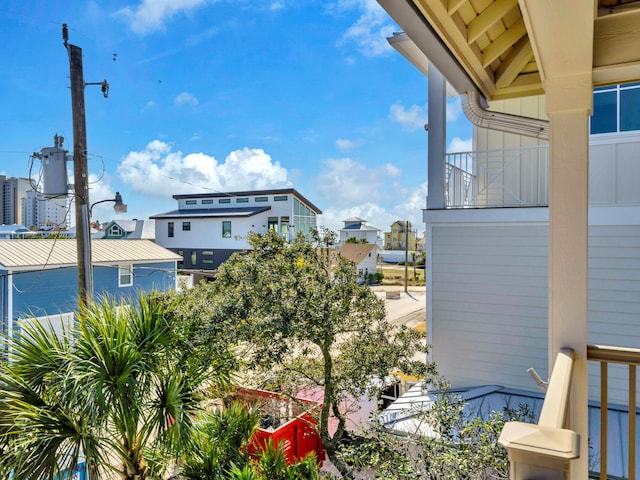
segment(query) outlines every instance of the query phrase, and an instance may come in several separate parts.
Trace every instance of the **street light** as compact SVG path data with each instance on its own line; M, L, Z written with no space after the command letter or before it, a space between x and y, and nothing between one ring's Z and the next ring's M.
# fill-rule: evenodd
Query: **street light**
M123 203L121 194L116 191L115 198L102 200L91 204L89 211L89 215L91 216L93 207L98 204L108 202L114 202L114 211L117 213L127 213L127 205Z

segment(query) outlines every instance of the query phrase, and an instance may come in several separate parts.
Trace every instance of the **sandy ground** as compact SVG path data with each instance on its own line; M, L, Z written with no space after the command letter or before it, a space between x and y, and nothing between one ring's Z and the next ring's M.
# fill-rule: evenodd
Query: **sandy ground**
M392 324L397 325L403 324L413 328L426 321L426 291L424 286L420 287L409 287L407 292L404 291L404 287L388 286L376 286L371 288L380 296L386 297L386 292L390 292L399 293L399 298L393 298L385 299L385 306L387 314L387 318Z

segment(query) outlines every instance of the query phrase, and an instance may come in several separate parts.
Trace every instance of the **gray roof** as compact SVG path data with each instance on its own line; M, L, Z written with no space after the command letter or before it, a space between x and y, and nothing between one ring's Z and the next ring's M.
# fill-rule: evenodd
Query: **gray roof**
M223 218L244 217L248 217L270 210L272 206L267 206L263 207L252 207L230 208L194 209L181 209L151 216L150 219L160 219L213 218Z
M0 242L0 266L10 270L26 270L77 265L77 245L75 239L26 239L24 240L7 240ZM91 241L93 264L111 264L127 262L138 263L149 263L161 261L180 261L182 257L148 240L114 240L97 239Z
M372 226L355 224L356 225L350 225L343 227L345 228L340 229L340 231L375 231L377 232L382 230Z

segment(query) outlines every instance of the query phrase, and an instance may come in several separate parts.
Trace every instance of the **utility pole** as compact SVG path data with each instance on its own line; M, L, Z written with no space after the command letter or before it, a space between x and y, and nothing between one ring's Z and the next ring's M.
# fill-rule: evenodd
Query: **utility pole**
M106 99L108 90L108 82L86 84L84 81L83 68L82 49L68 43L68 25L63 24L62 30L64 45L68 52L70 69L70 84L72 105L73 141L74 187L78 275L78 307L87 305L93 300L93 280L91 260L88 173L84 91L85 85L102 85L102 91Z
M405 272L404 276L405 278L405 282L404 289L405 293L408 293L408 249L409 227L409 222L407 219L405 222L405 263L404 261L405 267Z

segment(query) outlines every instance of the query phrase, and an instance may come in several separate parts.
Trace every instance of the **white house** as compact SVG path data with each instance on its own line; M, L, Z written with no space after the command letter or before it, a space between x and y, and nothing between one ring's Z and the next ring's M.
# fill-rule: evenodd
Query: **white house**
M378 249L377 245L368 243L369 244L344 244L339 247L338 251L340 255L352 261L356 264L356 270L358 275L366 279L367 275L377 273L377 267Z
M568 348L573 351L569 406L558 410L559 428L578 435L577 458L569 463L569 479L587 479L590 467L617 477L636 478L636 415L629 416L628 449L611 439L609 456L631 459L622 471L612 471L607 463L607 421L602 407L599 421L589 424L588 402L608 402L635 411L637 386L633 356L640 351L640 253L640 115L640 3L621 0L485 1L377 0L405 32L390 41L408 60L429 75L428 200L424 216L427 234L427 321L433 359L455 386L490 384L532 390L536 387L525 371L532 366L547 378L559 351ZM476 126L473 152L445 156L447 84L460 94L463 111ZM552 478L532 469L512 469L513 478ZM522 455L532 465L542 457ZM589 460L590 438L597 457ZM605 356L625 366L602 363Z
M292 238L300 232L310 239L311 231L317 227L317 216L322 213L318 208L293 188L288 189L176 195L172 197L178 201L178 210L152 216L156 226L156 242L183 257L182 268L186 269L209 270L215 269L233 253L249 248L246 236L250 232L265 233L269 230L275 230L288 238Z
M355 238L358 242L363 240L370 244L379 245L380 241L379 236L380 229L372 226L366 225L366 220L356 217L351 217L344 220L344 227L339 230L339 244L342 245L350 238Z

